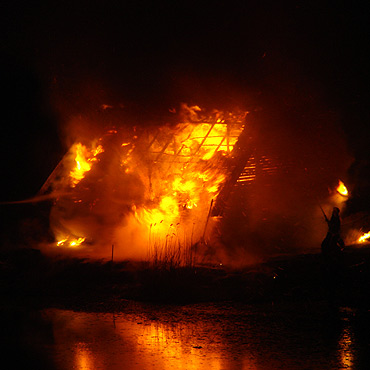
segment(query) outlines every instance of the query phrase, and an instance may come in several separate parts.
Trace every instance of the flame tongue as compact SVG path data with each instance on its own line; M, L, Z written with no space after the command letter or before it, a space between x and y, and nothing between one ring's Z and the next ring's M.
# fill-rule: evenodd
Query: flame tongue
M68 237L61 239L57 242L57 246L64 246L77 247L81 245L86 239L85 237L73 238Z
M97 160L96 156L104 151L103 147L100 145L94 149L88 150L86 146L81 143L76 143L72 148L72 150L75 154L74 162L75 160L75 166L70 172L70 176L73 188L75 186L85 177L85 173L91 170L92 163Z
M340 179L337 187L336 190L340 195L345 196L347 197L349 194L347 189L343 182Z
M358 240L359 243L363 243L368 242L370 241L370 231L368 232L363 234Z

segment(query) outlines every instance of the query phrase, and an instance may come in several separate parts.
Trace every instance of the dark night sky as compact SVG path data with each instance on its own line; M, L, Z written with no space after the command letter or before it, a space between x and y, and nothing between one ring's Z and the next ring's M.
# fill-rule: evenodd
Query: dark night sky
M358 202L369 204L369 147L368 142L369 108L369 38L368 13L366 8L349 2L345 5L298 1L292 2L252 1L228 2L161 2L148 4L140 1L102 2L97 5L81 1L75 2L22 3L18 2L3 5L1 17L3 42L1 74L3 97L2 123L1 170L5 192L1 195L4 200L22 199L34 195L65 151L60 135L62 123L74 114L95 110L101 103L122 104L144 120L159 115L170 107L185 102L219 108L243 105L248 109L260 106L267 112L278 109L282 116L289 117L290 113L301 114L304 109L314 110L317 103L336 113L346 133L349 149L357 160L349 173L349 181L356 182ZM367 175L367 180L358 185L357 177Z

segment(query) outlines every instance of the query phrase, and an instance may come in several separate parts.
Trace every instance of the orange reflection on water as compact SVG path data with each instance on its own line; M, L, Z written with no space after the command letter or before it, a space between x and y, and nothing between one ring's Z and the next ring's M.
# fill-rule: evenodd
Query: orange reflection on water
M347 326L343 328L342 334L338 343L339 347L339 352L341 361L344 367L345 368L352 369L354 364L353 342L353 333L350 327Z
M90 313L59 310L50 310L47 315L52 318L54 330L54 350L57 355L57 368L61 370L67 369L88 370L102 369L107 370L121 369L140 370L179 370L216 370L237 368L243 370L254 370L258 368L249 352L243 352L237 360L227 354L229 350L221 334L222 330L202 323L201 321L184 323L168 321L160 321L139 317L135 314L126 314Z
M75 368L79 370L91 370L95 369L93 356L86 343L81 342L76 345L75 360Z
M152 355L161 355L163 361L160 368L164 370L171 369L189 370L204 369L210 369L219 370L222 368L221 359L216 354L209 351L209 348L202 349L208 347L202 342L197 341L196 336L193 338L187 329L183 325L178 325L171 327L166 327L162 324L154 323L150 323L152 324L143 326L142 334L139 338L138 345L146 349L146 351ZM207 356L207 361L204 363L204 356Z
M123 312L116 313L88 312L78 312L54 309L43 310L44 319L53 324L52 341L42 348L44 353L51 356L57 370L76 370L209 370L260 370L283 369L287 370L306 369L357 369L362 360L359 350L365 343L357 333L351 318L353 314L351 310L344 308L340 310L338 316L323 316L322 306L316 306L319 311L310 310L304 311L303 305L289 305L287 308L222 304L198 304L182 306L144 305L136 303L124 302ZM324 317L326 325L321 325Z

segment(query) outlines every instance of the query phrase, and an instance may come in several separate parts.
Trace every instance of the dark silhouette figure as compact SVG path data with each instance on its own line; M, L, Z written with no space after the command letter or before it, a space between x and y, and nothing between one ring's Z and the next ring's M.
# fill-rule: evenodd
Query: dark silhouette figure
M332 213L331 219L329 221L325 215L326 222L328 223L328 231L326 236L321 245L322 252L324 257L326 261L331 260L337 260L345 246L343 240L340 235L341 228L340 211L338 207L334 207Z
M330 303L335 304L340 298L341 294L340 284L341 286L343 269L342 262L342 252L344 248L344 243L340 235L341 226L341 222L339 214L340 212L339 208L334 207L330 220L324 215L329 228L326 236L321 245L323 260L323 283L325 295L328 299Z

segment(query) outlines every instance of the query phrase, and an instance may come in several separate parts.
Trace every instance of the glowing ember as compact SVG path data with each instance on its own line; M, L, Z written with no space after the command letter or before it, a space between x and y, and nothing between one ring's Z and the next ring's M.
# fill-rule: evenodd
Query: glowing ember
M95 161L98 159L96 158L95 158L97 155L103 152L104 152L104 150L102 146L100 144L96 149L92 151L93 156L94 157L90 159L90 161Z
M348 191L346 187L342 181L340 180L339 179L339 183L336 189L337 192L343 196L348 196Z
M64 244L68 239L69 238L66 238L62 239L57 242L57 246L63 246Z
M76 247L81 245L86 239L85 237L75 238L70 239L69 237L62 239L57 242L57 246L63 246Z
M370 231L368 232L363 234L358 240L359 243L363 243L368 242L370 241Z
M73 247L81 245L85 240L87 238L79 238L76 240L74 240L69 243L71 247L72 246Z

